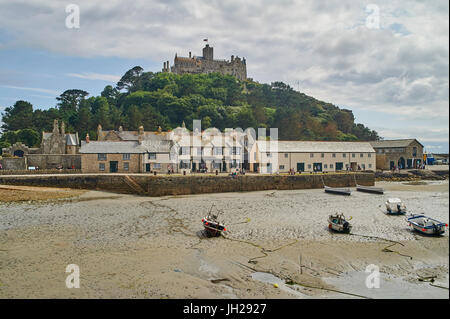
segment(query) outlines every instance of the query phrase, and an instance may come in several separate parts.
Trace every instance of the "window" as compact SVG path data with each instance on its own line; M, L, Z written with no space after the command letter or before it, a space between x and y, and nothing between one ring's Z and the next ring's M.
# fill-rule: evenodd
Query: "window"
M308 164L308 169L311 169L311 164Z
M288 158L288 153L285 153L284 156L286 158Z
M313 158L314 157L314 153L310 153L310 158Z
M368 167L371 168L372 168L372 164L368 164Z
M268 157L271 157L272 154L270 153L266 153L267 158Z
M333 153L332 156L334 159L336 157L336 153Z
M344 153L342 154L344 158L346 157L346 153Z
M220 169L221 167L221 163L219 162L213 162L213 168L216 169Z
M326 163L325 165L324 163L324 168L327 169L328 168Z
M362 164L362 170L365 170L365 164Z
M223 155L223 152L221 147L213 147L213 155ZM256 152L255 155L256 157Z
M355 158L355 153L352 153L352 158Z
M156 153L148 153L148 159L151 160L156 160Z
M129 169L129 163L128 162L124 162L123 165L123 167L124 171L128 171Z
M202 154L202 149L203 148L199 147L197 149L197 156L201 156Z
M279 168L280 170L284 170L285 166L284 165L280 165Z
M363 153L360 153L360 157L362 158L363 157Z
M99 170L101 171L105 171L105 163L99 163Z
M106 161L107 159L107 155L103 153L99 153L98 156L98 161Z
M240 147L232 147L232 154L230 155L240 155Z
M330 164L330 169L333 169L333 164Z
M368 158L371 158L371 154L369 152L368 154Z
M321 158L324 158L324 153L321 153Z
M412 153L413 157L415 157L417 156L417 147L413 147L413 155Z
M190 155L190 147L186 147L184 146L180 148L180 155Z
M239 164L239 160L232 160L230 164L230 168L238 168L240 163Z
M190 166L190 162L186 161L181 161L180 164L180 169L188 169Z
M254 155L254 159L256 162L257 158L257 155L255 151Z
M161 169L161 163L154 163L153 166L154 169Z
M128 153L124 153L123 156L123 160L130 160L130 154Z

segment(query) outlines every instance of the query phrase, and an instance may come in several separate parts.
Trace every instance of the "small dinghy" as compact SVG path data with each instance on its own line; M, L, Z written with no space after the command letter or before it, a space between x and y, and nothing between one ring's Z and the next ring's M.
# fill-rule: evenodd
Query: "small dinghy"
M351 195L351 190L347 188L334 188L332 187L324 186L325 192L335 194L343 195L347 195L347 196Z
M384 194L384 190L383 188L368 186L356 185L356 190L362 192L372 193L377 194Z
M215 215L208 215L202 219L202 221L206 235L209 237L216 237L220 236L223 231L227 231L224 225L217 221L217 216Z
M391 215L398 215L405 214L406 212L406 205L398 198L391 198L387 200L385 204L386 206L387 213Z
M335 231L340 232L349 233L352 227L349 222L345 219L345 217L342 213L340 214L330 215L328 219L329 224L328 228Z
M412 215L406 219L412 228L417 231L423 234L432 235L440 235L444 233L447 226L449 225L424 215Z

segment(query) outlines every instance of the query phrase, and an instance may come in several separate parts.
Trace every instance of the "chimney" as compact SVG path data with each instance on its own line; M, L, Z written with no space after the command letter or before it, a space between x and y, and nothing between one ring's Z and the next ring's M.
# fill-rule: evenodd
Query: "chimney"
M53 133L55 134L59 134L58 121L57 119L54 120L53 129Z
M167 71L166 70L166 62L163 62L163 72Z
M232 63L234 59L234 55L231 55L231 61Z
M85 141L86 139L86 143L89 143L90 141L89 135L87 132L86 137Z
M101 140L103 139L102 132L102 128L101 124L98 124L97 131L97 140Z
M189 52L189 58L191 58L191 52Z
M141 125L138 129L138 138L139 144L141 144L143 140L144 134L144 127L142 126Z

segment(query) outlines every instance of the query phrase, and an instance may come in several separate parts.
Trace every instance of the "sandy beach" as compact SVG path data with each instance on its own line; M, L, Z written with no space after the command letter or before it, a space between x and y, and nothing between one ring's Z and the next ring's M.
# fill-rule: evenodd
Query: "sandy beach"
M209 194L184 196L144 197L94 191L82 192L73 197L22 201L9 200L0 201L0 298L434 298L448 298L449 278L448 274L449 242L448 231L441 237L425 237L410 230L404 216L389 216L383 213L386 198L399 197L405 202L410 212L424 213L448 224L449 186L448 181L397 182L377 182L376 186L385 188L385 195L366 194L354 191L351 196L327 195L322 189ZM228 230L223 237L205 238L202 233L201 220L213 206ZM332 233L327 228L328 214L342 211L351 221L353 228L350 235ZM80 288L68 289L65 284L67 264L77 264L80 269ZM365 271L368 265L378 266L380 273L380 288L367 289L365 282L368 275Z

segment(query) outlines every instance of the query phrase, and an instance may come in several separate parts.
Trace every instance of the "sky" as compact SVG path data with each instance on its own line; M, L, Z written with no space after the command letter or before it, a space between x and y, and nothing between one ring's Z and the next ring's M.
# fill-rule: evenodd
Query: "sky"
M258 0L248 1L226 0L147 0L125 1L72 0L68 1L50 0L0 0L0 113L19 99L31 102L35 108L44 109L56 106L56 97L67 89L82 89L94 96L98 95L106 85L114 85L126 71L138 65L151 72L161 71L163 62L169 60L171 65L176 52L179 56L200 55L206 37L214 48L215 59L229 59L233 55L246 58L248 77L262 83L281 81L290 84L293 88L316 98L353 111L357 122L376 130L384 139L417 138L429 152L449 153L449 5L447 0L420 1L298 0ZM72 3L79 11L79 26L76 18Z

